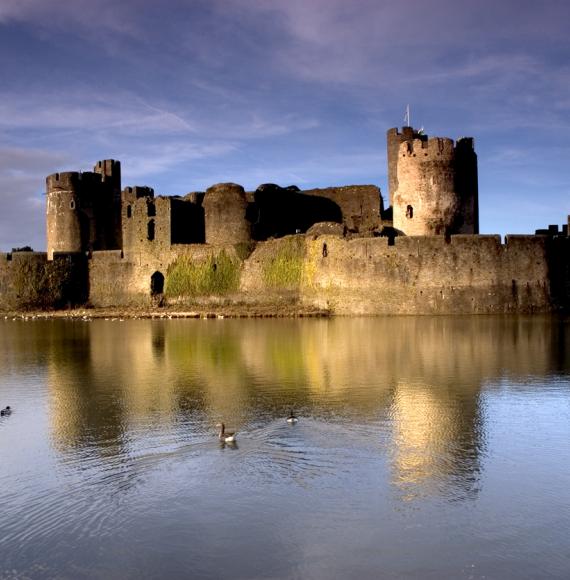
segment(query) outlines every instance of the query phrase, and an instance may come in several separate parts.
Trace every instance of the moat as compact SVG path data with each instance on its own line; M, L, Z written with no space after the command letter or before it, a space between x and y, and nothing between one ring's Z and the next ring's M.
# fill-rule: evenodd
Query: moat
M530 317L459 316L240 320L0 320L0 407L12 406L12 415L0 417L0 507L0 578L377 578L569 578L570 564L567 541L570 517L570 319L537 315ZM221 445L217 438L216 422L238 430L238 446ZM284 419L292 408L300 423L289 426Z

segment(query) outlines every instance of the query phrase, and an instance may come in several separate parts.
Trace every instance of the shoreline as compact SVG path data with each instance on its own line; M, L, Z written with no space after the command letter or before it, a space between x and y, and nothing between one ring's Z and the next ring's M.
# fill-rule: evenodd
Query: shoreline
M242 307L228 307L189 309L163 307L159 308L112 307L98 308L80 308L61 310L0 311L0 320L66 320L85 321L100 320L115 321L145 319L265 319L271 318L278 319L313 318L345 318L345 315L334 314L329 311L307 308L285 307ZM570 322L570 313L565 311L534 313L511 313L411 314L353 315L347 317L373 317L377 316L396 317L422 317L426 316L482 318L487 317L510 317L555 318Z
M163 319L217 319L232 318L236 319L259 318L328 318L332 316L329 311L310 308L292 307L245 307L241 305L240 307L222 306L215 308L184 309L164 307L148 308L131 308L119 307L97 308L81 308L58 310L0 311L0 318L15 320L51 320L55 319L86 320Z

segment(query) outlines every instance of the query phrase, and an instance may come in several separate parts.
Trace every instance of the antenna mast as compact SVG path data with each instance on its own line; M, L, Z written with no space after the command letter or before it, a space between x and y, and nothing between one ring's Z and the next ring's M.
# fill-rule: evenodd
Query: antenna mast
M410 108L409 103L406 107L406 109L404 117L404 122L406 127L411 127L410 112Z

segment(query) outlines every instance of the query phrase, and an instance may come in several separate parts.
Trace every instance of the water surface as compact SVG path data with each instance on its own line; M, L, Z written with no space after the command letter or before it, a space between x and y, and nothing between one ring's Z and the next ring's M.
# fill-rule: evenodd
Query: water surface
M570 578L570 325L566 320L537 317L398 317L384 318L313 320L0 321L0 406L12 405L14 414L0 418L0 578L403 578ZM239 432L237 447L219 444L215 426L220 420ZM284 421L291 408L301 419L295 426Z

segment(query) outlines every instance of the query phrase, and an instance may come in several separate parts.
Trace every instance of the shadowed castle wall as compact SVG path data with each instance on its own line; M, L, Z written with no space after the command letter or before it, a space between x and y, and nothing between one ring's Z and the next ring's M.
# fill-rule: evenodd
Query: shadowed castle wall
M202 204L204 209L205 227L205 240L207 244L219 245L251 241L251 224L247 215L248 203L245 192L242 186L232 183L220 183L207 189Z
M112 159L97 162L93 172L63 172L50 175L46 178L46 193L47 203L46 214L47 252L50 260L55 252L82 252L98 250L118 249L122 246L120 219L121 215L120 182L121 178L120 163Z
M333 187L319 189L305 190L301 193L310 196L319 196L330 200L337 204L341 211L344 226L351 232L369 235L380 226L380 215L383 208L380 190L377 186L371 185L351 185L353 186ZM322 219L318 221L330 221Z
M101 185L93 201L95 214L97 222L99 240L96 249L120 249L122 245L121 216L121 165L119 161L108 159L97 162L93 169L94 173L101 175Z
M88 297L88 281L87 264L85 256L81 254L54 254L52 260L47 260L47 254L36 252L15 252L13 253L0 253L0 310L53 309L84 304Z

